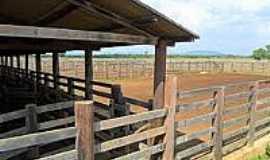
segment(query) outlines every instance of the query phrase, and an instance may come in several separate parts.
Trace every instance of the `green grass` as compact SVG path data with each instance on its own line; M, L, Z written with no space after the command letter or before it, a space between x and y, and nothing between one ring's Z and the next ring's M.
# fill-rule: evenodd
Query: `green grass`
M255 156L249 159L250 160L269 160L270 158L270 145L268 144L265 150L265 153L262 155Z
M269 156L265 155L258 155L260 156L256 156L249 159L250 160L269 160L270 158Z

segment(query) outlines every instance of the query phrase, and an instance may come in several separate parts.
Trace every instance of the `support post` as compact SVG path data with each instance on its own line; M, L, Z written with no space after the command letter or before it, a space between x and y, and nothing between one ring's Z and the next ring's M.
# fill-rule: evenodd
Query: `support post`
M85 99L90 100L94 99L93 98L92 90L92 86L91 84L93 80L93 69L92 54L92 50L88 49L89 50L85 50Z
M74 86L74 82L72 78L68 78L68 95L72 97L75 95Z
M54 87L55 89L59 89L59 74L60 76L59 71L59 57L58 53L53 53L53 73L54 83Z
M164 140L164 142L166 145L165 150L163 154L163 159L172 160L176 159L175 158L174 156L175 142L175 118L177 98L177 77L175 76L172 76L168 77L165 83L164 102L165 105L164 106L167 110L168 108L168 114L165 120L166 132Z
M39 87L41 76L40 78L41 68L41 56L38 52L38 54L36 54L36 73L37 71L36 78L36 83L37 89Z
M166 75L166 63L167 45L167 41L162 39L160 39L157 44L155 50L155 59L154 78L154 93L155 97L159 97L160 98L155 98L154 105L154 109L159 109L163 107L164 103L163 94L164 96L164 86Z
M257 90L259 85L256 81L254 85L250 87L250 91L251 93L249 99L250 106L249 109L249 119L248 123L249 127L248 138L248 144L249 146L253 146L255 141L255 118L257 102Z
M10 56L10 66L13 67L14 67L14 65L13 56Z
M27 53L25 56L25 70L26 74L25 72L27 78L28 78L29 70L29 56Z
M20 55L17 55L16 58L16 62L18 70L21 66L20 63Z
M215 105L214 111L216 114L216 115L213 122L215 129L215 131L213 137L213 146L214 144L213 148L214 158L216 160L222 160L223 158L223 150L222 152L223 144L223 118L224 100L225 95L224 92L225 88L223 87L221 87L218 91L214 93Z
M36 109L36 105L34 104L28 104L30 105L26 105L27 114L26 118L26 122L25 122L28 133L33 133L38 131L38 122ZM26 159L35 159L39 157L39 148L37 147L31 147L33 148L29 149L27 156L28 158Z
M49 75L48 74L44 74L44 86L47 88L49 88L49 82L50 84L49 79Z
M5 56L5 66L8 66L8 56Z
M1 64L3 67L4 63L4 58L5 57L1 56Z
M75 122L77 130L77 135L76 148L78 152L78 160L95 160L94 151L94 106L92 101L78 101L80 102L75 102Z

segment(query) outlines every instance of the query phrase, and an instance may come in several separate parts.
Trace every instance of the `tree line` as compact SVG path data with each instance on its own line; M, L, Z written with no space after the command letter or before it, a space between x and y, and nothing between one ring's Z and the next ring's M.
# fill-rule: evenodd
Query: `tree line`
M270 45L266 45L264 48L259 48L253 51L252 59L253 58L257 60L270 59Z

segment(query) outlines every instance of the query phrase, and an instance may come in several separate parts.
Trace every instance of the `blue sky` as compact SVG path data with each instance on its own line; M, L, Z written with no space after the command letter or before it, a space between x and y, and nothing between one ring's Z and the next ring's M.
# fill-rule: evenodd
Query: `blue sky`
M173 19L177 22L197 33L200 35L201 39L193 43L179 43L173 48L169 48L169 53L176 54L196 50L206 50L217 51L228 54L248 55L256 48L265 46L266 44L270 44L270 0L141 0L145 3L149 5ZM110 49L103 49L100 53L141 53L148 52L153 53L153 47L145 46L141 46L137 47L125 47Z

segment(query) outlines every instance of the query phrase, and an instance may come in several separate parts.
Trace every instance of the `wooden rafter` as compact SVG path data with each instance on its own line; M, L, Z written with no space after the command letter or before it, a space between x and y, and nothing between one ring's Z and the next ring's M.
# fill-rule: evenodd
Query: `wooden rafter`
M70 14L78 8L77 6L71 4L64 1L65 2L61 3L44 15L39 18L38 20L33 23L33 25L37 25L40 26L45 25L45 26L50 24Z
M97 15L112 21L124 26L135 31L148 37L154 37L151 34L136 26L132 25L132 22L131 22L127 19L113 12L108 10L88 1L84 1L70 0L65 0L68 2L79 7L85 11L91 14L93 14L93 13Z
M28 38L39 39L55 39L60 40L79 41L94 42L115 43L141 44L156 44L157 40L156 38L151 38L142 36L138 36L125 34L110 33L104 32L84 31L78 30L63 29L55 28L37 27L27 26L3 25L0 25L0 37Z

